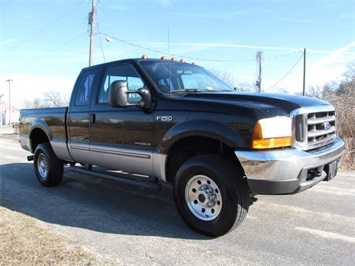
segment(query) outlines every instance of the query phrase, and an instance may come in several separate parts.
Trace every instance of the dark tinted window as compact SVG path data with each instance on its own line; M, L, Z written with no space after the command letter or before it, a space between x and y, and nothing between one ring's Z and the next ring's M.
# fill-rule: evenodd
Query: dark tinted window
M90 95L92 91L92 88L97 72L96 68L85 72L82 76L76 96L75 101L75 105L78 106L88 105L89 103Z

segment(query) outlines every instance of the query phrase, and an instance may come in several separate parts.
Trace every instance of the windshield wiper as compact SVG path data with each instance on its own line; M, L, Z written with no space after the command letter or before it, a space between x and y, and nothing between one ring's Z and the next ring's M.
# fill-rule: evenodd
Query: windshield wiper
M199 89L187 88L185 89L180 89L172 90L169 92L173 94L176 93L194 93L199 91Z
M181 89L172 90L169 92L173 94L186 93L190 93L207 92L231 92L231 90L217 90L205 89L189 88L182 89L180 88Z

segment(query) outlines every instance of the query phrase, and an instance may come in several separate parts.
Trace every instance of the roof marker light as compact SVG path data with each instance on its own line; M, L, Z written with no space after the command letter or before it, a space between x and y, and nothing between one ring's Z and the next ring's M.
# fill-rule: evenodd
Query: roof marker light
M165 55L161 56L160 60L161 59L162 60L166 60L166 56Z
M140 57L145 60L146 59L148 58L146 54L144 54Z

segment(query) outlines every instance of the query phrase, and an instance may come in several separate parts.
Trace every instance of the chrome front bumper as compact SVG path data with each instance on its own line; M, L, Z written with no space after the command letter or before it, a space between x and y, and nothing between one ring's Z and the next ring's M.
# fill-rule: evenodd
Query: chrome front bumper
M234 151L241 164L246 174L249 186L253 193L264 194L291 194L300 192L313 186L326 178L330 179L336 175L337 166L341 156L345 150L345 143L337 136L332 144L322 148L312 151L302 151L297 149L258 151Z

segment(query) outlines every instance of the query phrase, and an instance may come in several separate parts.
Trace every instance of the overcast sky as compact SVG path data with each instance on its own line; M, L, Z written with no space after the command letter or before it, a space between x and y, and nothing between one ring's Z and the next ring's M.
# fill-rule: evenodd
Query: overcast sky
M146 54L151 58L159 58L162 54L184 58L189 62L194 61L210 70L216 70L229 73L237 78L240 82L254 83L257 77L256 53L262 51L262 90L272 92L282 88L292 92L302 92L303 56L303 49L307 48L307 86L321 86L327 82L341 78L347 64L355 60L355 5L353 0L307 0L299 1L241 0L227 1L163 0L149 1L97 0L97 20L93 64L127 58L136 57ZM11 95L14 103L20 108L24 100L30 100L36 97L42 97L43 92L53 90L69 93L81 68L88 66L89 54L88 13L91 9L91 0L26 0L0 0L0 95L4 94L3 101L7 101L8 93L8 83L4 81L12 78Z

